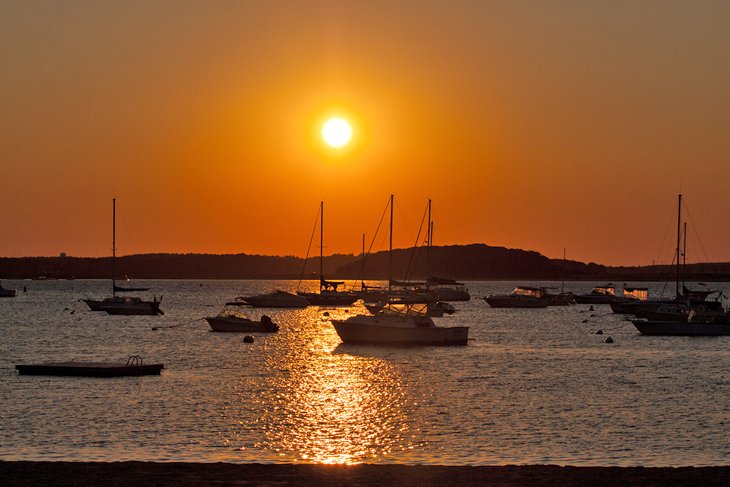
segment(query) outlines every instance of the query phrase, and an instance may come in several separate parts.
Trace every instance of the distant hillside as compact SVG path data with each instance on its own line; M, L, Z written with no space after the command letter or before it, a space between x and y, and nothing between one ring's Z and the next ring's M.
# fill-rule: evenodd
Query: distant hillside
M290 279L299 278L302 273L304 259L291 256L270 256L239 254L231 255L191 254L140 254L120 257L116 259L117 275L143 279L161 278L178 279ZM26 257L24 258L0 258L0 276L4 278L32 278L42 276L50 278L111 278L112 262L110 257L100 258L66 257ZM355 256L336 254L324 258L325 274L331 274L336 269L354 260ZM309 258L306 263L305 278L313 278L319 275L319 258Z
M456 246L435 246L428 251L424 248L416 249L399 249L393 251L393 279L400 280L405 278L420 279L430 276L448 277L462 280L479 279L505 279L510 278L533 279L559 279L563 276L585 277L591 275L603 275L607 269L603 266L572 261L552 260L536 252L487 246L483 244L473 244ZM362 258L338 268L335 276L342 278L356 278L361 276L365 279L387 278L389 255L387 251L371 255L366 258L364 268Z
M393 250L392 257L385 251L368 256L365 261L352 255L333 255L324 258L324 274L330 278L353 279L386 279L388 275L388 262L391 257L393 265L392 277L397 280L418 279L433 276L467 280L513 279L543 280L670 281L676 278L675 266L609 267L597 264L548 258L536 252L477 244L468 245L432 247L428 253L425 248ZM290 256L183 254L141 254L117 258L117 276L128 276L132 278L207 279L297 279L302 273L303 258ZM110 258L48 257L27 257L23 258L0 258L0 277L21 279L43 276L50 278L110 278L112 269ZM730 280L730 263L709 263L687 265L685 278L690 281L719 281ZM311 258L307 261L305 278L317 278L319 273L319 258Z

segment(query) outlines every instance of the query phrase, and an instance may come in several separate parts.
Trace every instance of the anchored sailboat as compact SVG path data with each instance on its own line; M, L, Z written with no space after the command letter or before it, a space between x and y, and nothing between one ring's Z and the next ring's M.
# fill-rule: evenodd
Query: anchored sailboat
M117 292L121 290L116 284L116 198L113 199L112 238L112 297L101 299L103 300L83 299L92 311L103 311L109 314L116 315L154 315L165 314L159 308L161 299L157 301L156 297L151 301L145 301L139 297L117 296ZM127 291L133 290L128 288L122 290Z
M359 299L358 297L348 292L338 290L339 286L344 286L344 281L327 281L324 276L323 265L324 205L323 200L320 204L320 264L319 273L320 287L319 292L297 292L298 295L304 297L310 305L331 306L349 306Z

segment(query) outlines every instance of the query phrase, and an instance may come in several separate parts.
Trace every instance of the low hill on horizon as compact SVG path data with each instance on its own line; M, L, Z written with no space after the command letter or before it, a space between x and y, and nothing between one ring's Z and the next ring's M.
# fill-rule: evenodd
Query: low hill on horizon
M396 280L419 280L432 276L464 280L622 280L630 281L675 280L677 267L670 265L623 267L607 267L599 264L549 258L537 252L478 244L396 249L390 255L386 250L369 255L363 260L362 256L337 254L324 257L324 276L331 279L388 279L389 260L392 260L392 278ZM117 257L117 278L128 277L138 279L298 279L301 275L306 279L317 279L319 275L319 258L304 259L300 257L239 254L172 254L154 253ZM85 278L100 279L111 278L112 264L110 257L97 258L60 256L56 257L36 257L0 258L0 279L29 279L43 276L49 278ZM685 280L730 281L730 263L688 264L684 270Z

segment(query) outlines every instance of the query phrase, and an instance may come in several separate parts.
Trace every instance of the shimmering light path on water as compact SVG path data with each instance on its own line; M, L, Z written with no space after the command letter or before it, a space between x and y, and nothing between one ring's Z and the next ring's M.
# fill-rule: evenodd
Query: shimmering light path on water
M149 283L163 299L163 317L114 317L88 311L78 298L106 296L109 282L79 281L3 281L4 286L29 289L14 299L0 300L0 460L120 460L264 462L467 464L548 463L579 465L728 465L730 446L727 440L730 404L730 338L676 338L644 337L607 307L582 305L538 310L492 310L480 297L493 292L508 292L513 282L469 282L474 300L457 305L458 313L439 322L472 326L468 347L391 348L342 345L328 320L365 310L358 306L344 309L267 310L282 329L278 334L257 336L254 344L244 344L240 334L213 334L201 317L217 313L225 301L240 295L279 288L294 289L296 282L250 281L153 281ZM161 377L102 379L17 376L14 364L60 360L124 360L130 354L141 354L146 361L166 363ZM567 289L588 291L592 283L569 283ZM652 285L652 293L657 295L663 285ZM609 334L616 342L604 343Z

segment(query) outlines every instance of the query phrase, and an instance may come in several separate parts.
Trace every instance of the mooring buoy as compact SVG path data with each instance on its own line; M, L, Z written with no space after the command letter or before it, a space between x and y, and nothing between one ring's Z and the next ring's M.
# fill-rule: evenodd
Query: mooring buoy
M246 335L243 339L244 343L253 343L254 341L254 337L250 335Z
M607 343L613 343L614 341L610 336L604 341Z

